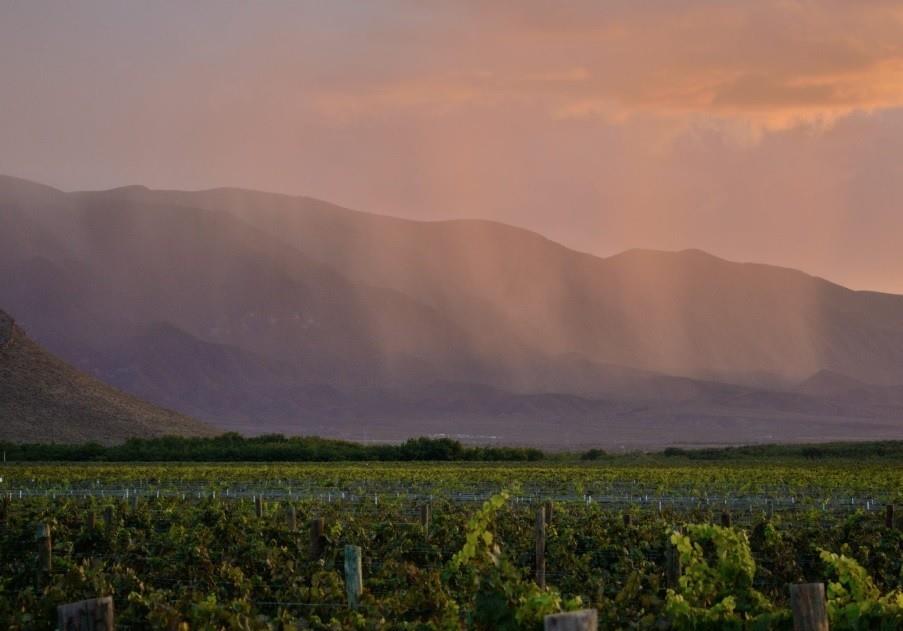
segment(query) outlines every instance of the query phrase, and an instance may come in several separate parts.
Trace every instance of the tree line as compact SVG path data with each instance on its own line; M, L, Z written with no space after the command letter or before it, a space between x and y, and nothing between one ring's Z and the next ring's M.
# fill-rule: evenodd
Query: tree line
M139 461L151 462L172 461L205 462L244 461L260 462L273 461L325 462L338 461L539 461L546 456L541 450L532 448L481 446L466 446L455 440L447 438L413 438L399 444L365 444L315 437L287 437L279 434L248 437L235 433L228 433L215 437L186 437L134 438L117 445L104 445L97 443L71 444L26 444L0 443L0 447L7 461L84 461L118 462Z

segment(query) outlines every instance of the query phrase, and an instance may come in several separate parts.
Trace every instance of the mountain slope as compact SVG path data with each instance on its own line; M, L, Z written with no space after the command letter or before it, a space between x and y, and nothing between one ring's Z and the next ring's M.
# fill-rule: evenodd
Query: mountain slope
M317 401L334 390L326 384L315 389L305 385L311 377L292 363L271 359L231 345L206 342L168 323L152 323L132 336L121 339L116 344L91 355L89 362L104 380L119 388L161 406L176 408L211 422L229 423L249 419L262 422L292 418L298 422L297 431L304 432L302 421L322 411L322 404Z
M129 437L147 437L165 435L203 435L215 433L211 428L177 413L155 407L112 388L80 372L48 353L25 334L5 312L0 312L0 440L19 442L71 442L94 441L105 443L120 442Z
M733 263L697 251L669 252L634 250L604 259L570 250L529 231L487 221L417 222L351 211L315 200L233 189L188 192L130 189L82 194L84 198L154 201L228 212L350 278L376 286L393 288L444 314L465 332L476 348L488 347L497 358L523 343L545 355L579 353L591 360L698 378L756 383L794 383L822 369L831 369L870 383L903 384L903 296L853 291L794 270L765 265ZM524 378L524 388L537 386L512 368L511 379ZM508 348L495 339L503 330Z
M529 231L487 221L416 222L352 211L314 200L232 189L193 192L155 191L136 186L107 191L64 194L53 203L68 209L41 223L47 205L41 202L27 215L49 233L61 222L66 230L55 234L80 261L93 261L105 275L113 268L128 276L117 284L140 289L149 305L162 307L151 315L210 341L233 344L237 326L258 328L240 343L259 353L287 351L298 338L323 346L307 356L354 356L370 376L381 361L380 378L404 379L425 374L437 379L487 381L523 392L549 389L534 367L551 358L579 355L589 361L699 379L764 385L793 384L825 368L871 383L903 384L903 296L853 291L797 271L765 265L733 263L694 250L675 253L635 250L604 259L570 250ZM335 323L343 330L315 329L316 336L286 329L284 320L306 313L322 323ZM277 326L252 321L263 313L282 322ZM29 250L32 257L54 258L36 245ZM180 316L194 302L201 302L189 319ZM596 394L603 389L573 390L577 394ZM46 199L50 193L40 186L34 194ZM81 246L76 235L90 235ZM158 268L156 274L134 272Z
M891 386L883 386L868 384L851 378L845 375L827 370L822 370L795 387L795 391L802 394L838 401L873 404L891 406L903 406L903 385Z
M348 382L390 381L398 376L416 379L448 375L449 371L480 373L468 351L469 341L445 315L398 292L351 281L286 244L225 213L154 203L121 202L111 198L86 199L76 196L42 201L26 211L4 201L0 186L0 219L11 229L0 234L0 249L18 247L20 255L1 264L0 295L30 323L61 311L73 319L32 326L41 339L56 337L60 328L93 348L109 343L107 330L124 337L152 322L165 321L205 341L231 345L298 365L302 371L315 372L317 380ZM23 251L21 233L49 234ZM91 339L98 322L102 339ZM16 221L17 214L28 216L24 226ZM72 299L59 300L65 286ZM37 308L47 302L56 302L50 310Z
M78 368L152 402L240 431L330 434L353 438L396 438L427 433L501 437L508 442L553 443L590 441L631 445L707 442L903 436L903 410L893 384L903 384L903 297L849 290L791 269L727 262L699 251L667 252L633 250L606 259L576 252L526 230L487 221L416 222L352 211L314 200L232 189L193 192L155 191L137 186L97 192L66 193L20 180L0 176L0 299L24 321L35 338ZM831 384L796 385L819 371L832 371L869 386L836 395Z

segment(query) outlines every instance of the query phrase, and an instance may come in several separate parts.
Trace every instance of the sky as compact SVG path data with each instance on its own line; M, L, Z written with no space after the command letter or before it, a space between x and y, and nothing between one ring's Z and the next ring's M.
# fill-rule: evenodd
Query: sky
M98 1L0 0L0 173L32 179L67 190L109 188L128 184L187 189L235 186L316 197L352 208L419 219L488 218L529 228L576 249L607 256L629 248L702 249L732 260L766 262L801 269L851 287L903 293L903 3L880 0L554 1L276 0L262 2L218 0Z

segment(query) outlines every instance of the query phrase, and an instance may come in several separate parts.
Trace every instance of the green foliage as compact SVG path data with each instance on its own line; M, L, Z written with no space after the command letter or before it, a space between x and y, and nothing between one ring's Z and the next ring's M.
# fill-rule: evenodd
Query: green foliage
M903 485L903 470L885 466L725 466L719 463L625 466L608 457L603 464L449 463L259 464L9 464L0 468L0 552L0 628L47 630L57 604L111 593L122 627L174 629L537 629L544 614L580 606L596 608L603 629L788 629L788 583L827 580L832 629L902 628L900 593L903 583L903 532L884 528L883 506L851 510L851 496L869 492L892 498ZM735 515L734 530L707 525L719 517L721 503L675 506L637 499L628 525L623 519L624 508L582 498L625 497L625 487L668 496L725 497L779 491L796 502L771 516L766 503ZM535 497L558 497L546 529L547 578L555 587L541 589L533 582ZM342 571L342 551L348 543L364 550L364 592L357 610L347 609ZM54 573L45 583L36 584L34 525L46 521L54 532ZM665 551L676 544L686 572L671 592L665 587ZM324 553L312 559L306 524L316 516L326 520ZM450 499L449 495L515 487L480 504ZM102 489L144 489L136 510L119 497L102 496ZM249 495L259 489L271 495L258 519ZM429 530L419 524L419 507L430 496L433 510ZM301 531L289 531L284 510L289 502L296 509ZM107 506L114 508L113 525L106 529L101 516ZM98 518L96 528L87 526L89 510ZM675 537L674 523L690 523ZM562 500L577 489L578 501ZM414 444L415 455L430 445ZM89 490L95 497L70 497ZM29 488L45 495L28 498Z
M692 524L687 526L687 536L675 531L669 539L677 549L683 568L678 591L668 590L665 610L677 629L689 629L768 628L777 621L786 617L786 612L777 611L763 595L753 587L756 565L751 553L748 539L745 533L735 529L706 524Z
M486 501L478 512L472 516L468 522L464 546L452 557L449 565L451 572L457 572L464 566L485 555L495 562L498 552L498 546L493 544L493 536L489 529L490 525L496 514L510 498L510 491L504 490Z
M863 443L834 443L814 445L756 445L736 447L693 449L670 447L657 454L630 453L614 455L596 447L581 453L547 453L535 448L468 446L449 438L412 438L400 444L362 444L313 436L287 437L278 434L245 437L233 432L214 437L182 437L174 436L146 439L131 439L120 445L106 446L95 443L73 444L28 444L0 442L0 451L5 452L10 462L159 462L163 461L206 462L333 462L378 461L535 462L546 460L594 462L599 460L629 464L637 462L662 464L678 461L725 463L781 462L785 463L855 461L883 461L903 458L903 441L887 441Z
M903 441L877 441L875 442L825 443L814 445L783 445L779 444L751 445L735 447L693 449L667 448L661 454L669 458L685 458L691 460L709 460L732 461L751 459L765 460L788 459L819 460L854 459L867 460L891 458L898 459L903 457Z
M469 627L480 629L506 631L541 628L544 616L566 610L579 608L581 604L579 597L564 603L557 590L539 587L532 581L527 579L504 552L491 531L492 523L510 498L509 491L502 491L485 502L479 511L468 520L464 545L452 558L445 573L445 579L463 593L462 613Z
M827 592L829 617L833 629L898 629L903 622L903 591L897 589L883 596L866 570L855 560L844 555L821 550L820 555L822 560L832 571L838 580L829 582Z
M78 445L58 444L26 444L0 443L0 448L6 455L8 460L17 462L58 461L158 462L162 461L221 462L241 461L252 462L423 461L540 461L546 456L538 449L502 447L464 447L460 442L446 438L413 438L397 445L369 445L314 437L286 437L278 434L253 437L244 437L235 433L227 433L216 437L181 437L175 436L147 439L131 439L120 445L104 446L94 443Z

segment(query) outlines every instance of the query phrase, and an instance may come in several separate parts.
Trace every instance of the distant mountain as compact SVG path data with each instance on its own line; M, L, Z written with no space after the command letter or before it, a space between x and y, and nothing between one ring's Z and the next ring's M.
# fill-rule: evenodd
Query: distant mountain
M5 272L0 295L53 347L77 343L92 350L109 343L111 338L128 337L150 322L166 322L206 341L234 346L289 362L325 381L352 382L390 381L394 378L428 379L434 370L479 373L468 350L469 340L443 314L396 291L353 282L284 243L226 213L163 204L119 202L109 196L86 200L83 196L51 195L38 188L41 202L31 209L16 195L11 203L4 200L0 181L0 220L11 229L0 232L0 251L7 252L0 269Z
M317 433L356 438L394 438L433 432L543 444L600 443L641 445L687 442L903 436L903 402L895 399L896 384L903 384L903 296L853 291L794 270L726 261L699 251L669 252L634 250L606 259L576 252L526 230L488 221L417 222L353 211L311 199L232 189L193 192L157 191L137 186L97 192L68 193L22 180L0 176L0 297L41 343L82 370L144 399L227 427L256 432ZM823 370L868 385L838 397L831 384L801 384Z
M130 396L78 371L52 355L30 339L8 314L0 311L0 423L0 440L19 442L73 442L94 441L104 443L115 443L131 437L148 437L166 435L207 435L215 433L213 429L178 413L158 408Z
M851 393L862 391L871 387L866 383L834 371L824 369L819 371L802 382L794 389L798 392L814 396L831 397L845 396Z
M670 252L632 250L606 259L576 252L529 231L493 222L470 220L427 222L411 221L348 210L316 200L235 189L219 189L195 192L157 191L134 187L76 196L83 201L117 200L120 205L151 202L220 211L238 218L347 277L374 286L392 288L441 313L458 326L476 348L486 348L498 358L522 345L547 355L578 353L595 361L696 378L773 384L777 380L789 385L825 368L871 383L903 384L903 296L851 290L791 269L726 261L697 250Z
M861 403L866 402L872 404L892 406L903 406L903 385L893 386L883 386L868 384L839 373L828 370L822 370L804 381L795 388L796 392L812 396L834 400Z

